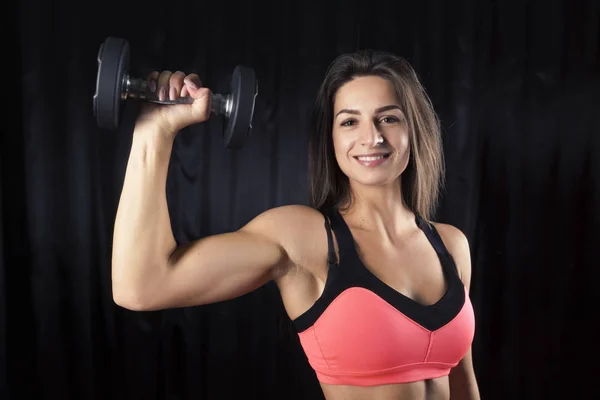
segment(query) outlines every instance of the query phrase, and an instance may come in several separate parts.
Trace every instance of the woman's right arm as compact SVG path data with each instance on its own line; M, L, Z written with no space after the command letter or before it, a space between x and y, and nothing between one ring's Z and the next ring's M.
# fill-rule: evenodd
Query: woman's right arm
M238 231L206 237L178 248L172 232L166 197L166 181L174 134L164 134L170 129L176 132L186 125L204 121L208 116L207 110L209 106L195 90L188 88L188 92L197 97L194 105L171 105L169 110L154 108L140 117L136 125L114 228L112 263L112 287L114 301L123 307L134 310L152 310L199 305L230 299L245 294L286 273L292 264L284 242L287 235L283 234L291 219L302 218L304 206L290 206L277 208L264 212ZM158 113L170 112L179 125L165 123L170 120ZM194 106L195 110L185 109Z

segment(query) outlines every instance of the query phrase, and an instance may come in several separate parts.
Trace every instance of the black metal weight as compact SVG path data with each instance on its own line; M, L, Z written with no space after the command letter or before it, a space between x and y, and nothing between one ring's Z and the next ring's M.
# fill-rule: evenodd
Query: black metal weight
M101 44L97 58L98 66L96 82L96 89L93 99L93 110L98 126L108 129L115 129L119 126L123 110L123 102L128 99L134 99L162 104L175 104L190 103L194 100L190 97L182 97L173 101L169 100L159 101L157 94L149 89L147 80L132 77L128 74L130 54L130 47L127 41L121 38L109 37ZM231 78L229 94L211 93L211 113L224 116L226 123L223 129L223 139L227 148L240 148L251 131L256 96L258 95L258 86L254 70L238 64L234 70Z

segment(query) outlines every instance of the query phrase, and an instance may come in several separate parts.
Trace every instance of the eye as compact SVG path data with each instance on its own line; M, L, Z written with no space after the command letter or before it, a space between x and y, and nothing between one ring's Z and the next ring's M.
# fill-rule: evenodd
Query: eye
M390 124L391 123L395 123L399 122L399 119L397 117L393 116L387 116L380 119L380 123L386 123Z
M349 126L353 125L356 121L353 119L349 119L344 121L341 123L341 126Z

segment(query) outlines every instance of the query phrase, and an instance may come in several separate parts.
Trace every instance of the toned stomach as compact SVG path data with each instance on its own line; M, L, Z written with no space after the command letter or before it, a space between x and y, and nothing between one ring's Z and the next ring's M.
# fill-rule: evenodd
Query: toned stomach
M429 380L405 384L386 385L370 387L362 387L320 384L326 400L449 400L450 396L449 391L449 382L448 377L441 377Z

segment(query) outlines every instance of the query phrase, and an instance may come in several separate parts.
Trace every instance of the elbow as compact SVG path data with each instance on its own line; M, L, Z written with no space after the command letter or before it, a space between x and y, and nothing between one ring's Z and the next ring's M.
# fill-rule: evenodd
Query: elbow
M122 283L116 284L113 281L112 290L112 297L115 304L130 311L151 311L156 309L156 305L153 299L154 296L150 296L147 294L148 290L143 290L137 285L130 285Z
M122 308L132 311L144 311L142 304L138 302L132 301L131 299L127 299L121 296L113 295L113 300L116 305Z
M133 311L149 311L151 307L148 302L138 291L132 290L128 290L124 288L118 288L113 285L113 291L112 295L114 303L119 306L128 310Z
M113 264L112 283L112 297L115 304L128 310L135 311L152 311L159 310L162 304L161 297L164 297L164 274L160 273L161 269L157 267L148 269L153 273L133 273L117 265Z

